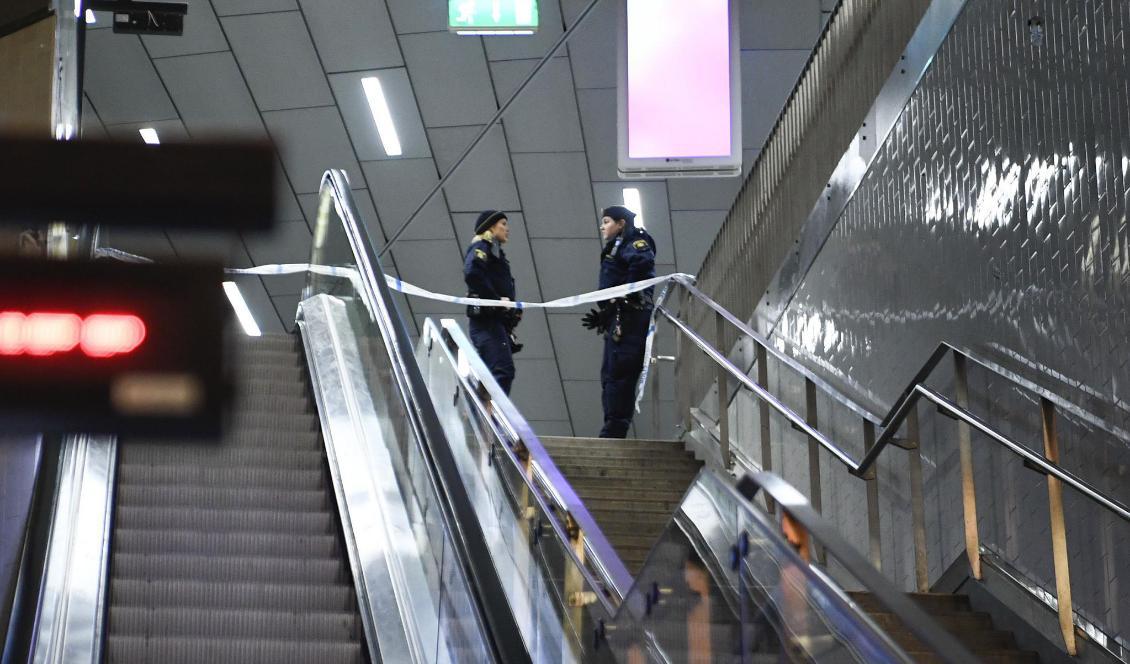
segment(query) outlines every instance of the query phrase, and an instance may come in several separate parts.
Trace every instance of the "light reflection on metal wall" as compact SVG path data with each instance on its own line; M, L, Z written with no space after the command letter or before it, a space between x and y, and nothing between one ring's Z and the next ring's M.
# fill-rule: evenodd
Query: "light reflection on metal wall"
M1130 230L1127 225L1130 183L1130 69L1123 40L1130 23L1130 3L1095 0L971 0L814 263L794 293L776 292L768 299L784 307L764 307L756 314L756 325L808 365L885 411L940 340L1030 362L1027 369L1041 384L1092 390L1078 397L1123 431L1130 426L1130 341ZM1041 478L981 446L978 459L984 543L1042 586L1051 581L1046 489ZM1078 609L1116 634L1130 634L1130 606L1119 591L1119 575L1130 574L1129 529L1069 496L1068 533ZM1130 502L1125 476L1130 465L1130 444L1067 419L1063 424L1064 465L1122 501ZM974 408L1008 421L1012 434L1040 449L1038 405L987 377L973 378ZM950 424L928 423L934 525L950 524L956 454ZM954 542L941 533L933 543L935 571L953 561ZM884 472L894 480L887 502L900 500L899 469ZM899 543L885 544L884 558L905 559Z

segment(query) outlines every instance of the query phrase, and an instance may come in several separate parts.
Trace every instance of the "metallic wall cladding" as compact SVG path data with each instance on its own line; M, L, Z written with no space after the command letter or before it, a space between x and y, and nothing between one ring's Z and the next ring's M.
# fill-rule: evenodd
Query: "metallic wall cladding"
M970 0L830 234L809 270L791 287L781 285L755 315L755 325L779 346L876 411L884 414L939 342L946 341L993 357L1101 416L1093 420L1060 414L1062 465L1124 503L1130 503L1130 441L1119 435L1130 427L1130 229L1126 226L1130 189L1130 63L1125 52L1130 3L1095 0ZM976 433L974 439L981 544L1034 585L1054 594L1046 480ZM1076 611L1112 637L1130 633L1130 527L1068 490L1066 496L1068 545ZM931 579L936 579L963 551L956 424L921 408ZM891 448L879 468L884 571L910 588L914 579L906 453ZM1042 454L1039 401L990 372L970 369L971 408ZM863 550L868 547L863 483L822 455L824 509ZM809 486L805 436L772 421L773 466L799 487ZM862 449L862 421L838 403L819 400L821 426L849 449ZM760 425L756 404L741 401L731 411L740 446L754 459L760 458ZM770 386L800 413L805 406L803 380L770 365ZM952 372L943 371L930 381L952 397Z

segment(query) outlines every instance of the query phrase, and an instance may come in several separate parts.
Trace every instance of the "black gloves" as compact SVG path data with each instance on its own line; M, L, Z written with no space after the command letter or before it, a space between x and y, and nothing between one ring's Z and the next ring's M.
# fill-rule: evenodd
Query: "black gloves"
M509 336L512 354L516 354L520 352L524 348L524 344L518 343L516 335L511 332Z
M514 308L516 309L503 309L503 318L505 327L509 330L516 328L522 319L523 310Z
M603 334L608 330L609 324L609 313L613 309L607 308L602 310L592 309L582 317L582 325L587 329L594 330L599 334Z

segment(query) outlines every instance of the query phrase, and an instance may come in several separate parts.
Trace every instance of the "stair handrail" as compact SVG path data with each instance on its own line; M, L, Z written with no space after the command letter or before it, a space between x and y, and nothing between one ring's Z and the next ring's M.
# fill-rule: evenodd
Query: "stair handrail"
M460 326L453 319L443 319L438 327L431 317L424 322L422 339L439 341L452 366L458 366L458 358L452 355L453 350L465 357L480 386L487 391L492 405L512 435L506 435L479 396L467 376L457 372L459 382L497 438L511 444L503 447L507 461L520 470L519 475L544 514L562 516L550 519L553 532L590 587L607 590L608 595L597 591L597 598L610 615L614 615L633 584L633 577L583 502L558 468L538 437L510 399L496 382ZM575 537L581 541L594 564L586 564L573 548L572 541ZM539 486L545 488L556 509L546 504ZM536 483L522 466L526 462L540 481ZM601 576L599 580L593 575L590 566ZM528 461L519 458L524 454Z
M813 539L886 608L899 617L900 621L917 637L945 660L952 662L973 662L977 659L959 642L942 628L912 600L897 589L850 544L843 538L832 524L814 510L807 499L797 489L775 474L764 471L744 474L733 488L751 504L761 491L781 508L782 525L790 518L790 532L800 531ZM795 544L803 547L803 538Z
M868 515L873 561L878 567L878 497L875 465L882 452L893 443L920 455L916 433L902 439L897 434L913 417L912 428L917 430L917 403L924 399L934 404L942 413L958 422L965 523L966 552L974 578L981 579L981 554L976 519L976 498L973 480L970 429L975 429L1023 460L1028 468L1048 477L1051 527L1057 587L1055 609L1059 614L1064 643L1069 654L1075 655L1075 636L1064 525L1062 490L1058 483L1066 484L1124 521L1130 522L1130 509L1110 495L1059 465L1059 447L1055 424L1057 407L1130 441L1130 435L1065 398L1039 386L970 351L942 341L911 380L889 411L881 419L778 349L750 327L688 282L675 281L688 295L714 311L719 321L725 320L757 345L759 351L790 367L821 392L863 417L866 452L859 459L819 430L815 424L798 414L737 366L667 307L668 289L657 298L656 310L725 372L844 465L851 474L868 482ZM1042 458L968 409L967 362L971 362L1040 397L1045 454ZM958 399L957 403L925 384L948 354L953 357ZM921 505L913 506L917 585L925 591L925 522ZM723 467L730 468L729 441L724 433L719 441ZM717 392L722 413L731 397L721 383ZM820 483L818 471L809 481ZM911 499L919 504L923 497L917 494Z
M405 401L411 424L420 440L444 442L426 450L424 457L432 462L431 473L443 496L441 514L445 525L459 543L458 563L475 590L472 604L497 661L518 664L531 662L532 658L521 639L511 638L520 631L517 621L506 598L502 583L491 563L488 545L477 520L467 492L459 480L458 469L412 351L412 345L385 280L379 256L357 209L347 174L339 169L329 169L322 176L320 191L328 191L340 218L350 245L359 279L357 285L375 319L390 359L395 383ZM326 238L316 236L313 240L316 247ZM318 232L325 233L324 225L318 224Z

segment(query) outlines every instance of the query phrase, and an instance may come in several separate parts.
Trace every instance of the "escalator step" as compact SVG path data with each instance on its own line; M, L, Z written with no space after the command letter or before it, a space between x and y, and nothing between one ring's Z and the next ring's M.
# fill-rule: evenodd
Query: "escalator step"
M311 413L305 412L305 407L302 412L293 413L266 411L237 411L228 426L238 429L269 429L273 431L300 432L310 432L318 430L318 418Z
M236 384L236 399L248 394L274 394L286 397L306 397L308 393L305 381L281 382L276 382L254 379L248 379Z
M160 530L152 529L140 530L117 528L114 538L114 552L138 554L201 554L235 556L281 556L311 558L326 558L335 556L338 552L336 538L333 534L317 535L300 535L285 533L214 532L195 530Z
M242 357L259 351L263 349L297 352L301 345L298 338L292 335L280 334L276 335L266 335L254 337L239 337L235 345L238 350L238 355Z
M312 641L357 641L360 636L359 618L354 612L334 612L228 609L224 610L176 607L153 609L148 608L113 606L110 611L109 626L114 634L140 636L159 634L168 637L204 637L208 639L241 638L261 638Z
M300 414L304 413L311 415L315 414L309 400L305 394L298 396L290 396L274 393L258 393L242 392L235 400L233 406L237 411L245 413L263 411L275 413Z
M112 586L110 598L112 606L175 606L206 609L230 609L271 607L280 610L305 611L356 611L356 600L352 587L344 582L337 584L300 584L226 583L183 580L164 580L116 579Z
M259 381L288 384L305 384L306 376L306 370L299 365L287 363L286 365L277 366L261 363L250 364L246 363L241 363L235 367L234 378L240 385L252 381Z
M123 504L119 507L116 519L116 529L156 529L260 532L268 532L286 535L299 533L315 535L330 534L334 529L333 517L329 511L296 511L261 509L256 510L238 509L202 509L190 507L161 507L127 506Z
M229 486L268 488L286 488L298 490L313 490L322 488L322 472L318 470L294 470L228 467L198 467L174 465L149 465L122 463L119 468L119 476L121 484L205 484Z
M265 446L258 447L225 445L212 443L197 443L172 447L160 444L131 445L122 451L123 463L140 464L164 464L177 463L202 465L253 466L264 468L307 469L321 469L323 455L319 449L283 449Z
M218 582L222 581L314 584L321 583L334 583L347 580L349 576L341 558L325 559L312 559L252 556L164 555L150 555L127 553L116 553L112 558L112 569L111 574L114 579L183 579Z
M313 512L328 509L332 500L320 489L308 490L217 487L201 485L157 485L121 484L118 488L118 515L127 507L165 506L163 508L186 507L191 512L199 512L199 506L204 505L221 510L290 510L304 512ZM293 516L281 511L278 518L289 520ZM137 524L129 527L145 527ZM119 515L118 524L122 523Z
M239 365L254 365L258 364L282 367L295 366L301 366L302 355L295 349L284 349L256 348L248 352L243 353L239 360Z
M112 663L160 662L164 664L196 664L202 662L218 664L234 663L245 664L274 664L278 662L287 662L295 664L362 664L363 658L360 643L283 641L255 639L203 639L192 637L165 637L118 636L110 635L107 645L107 661Z

